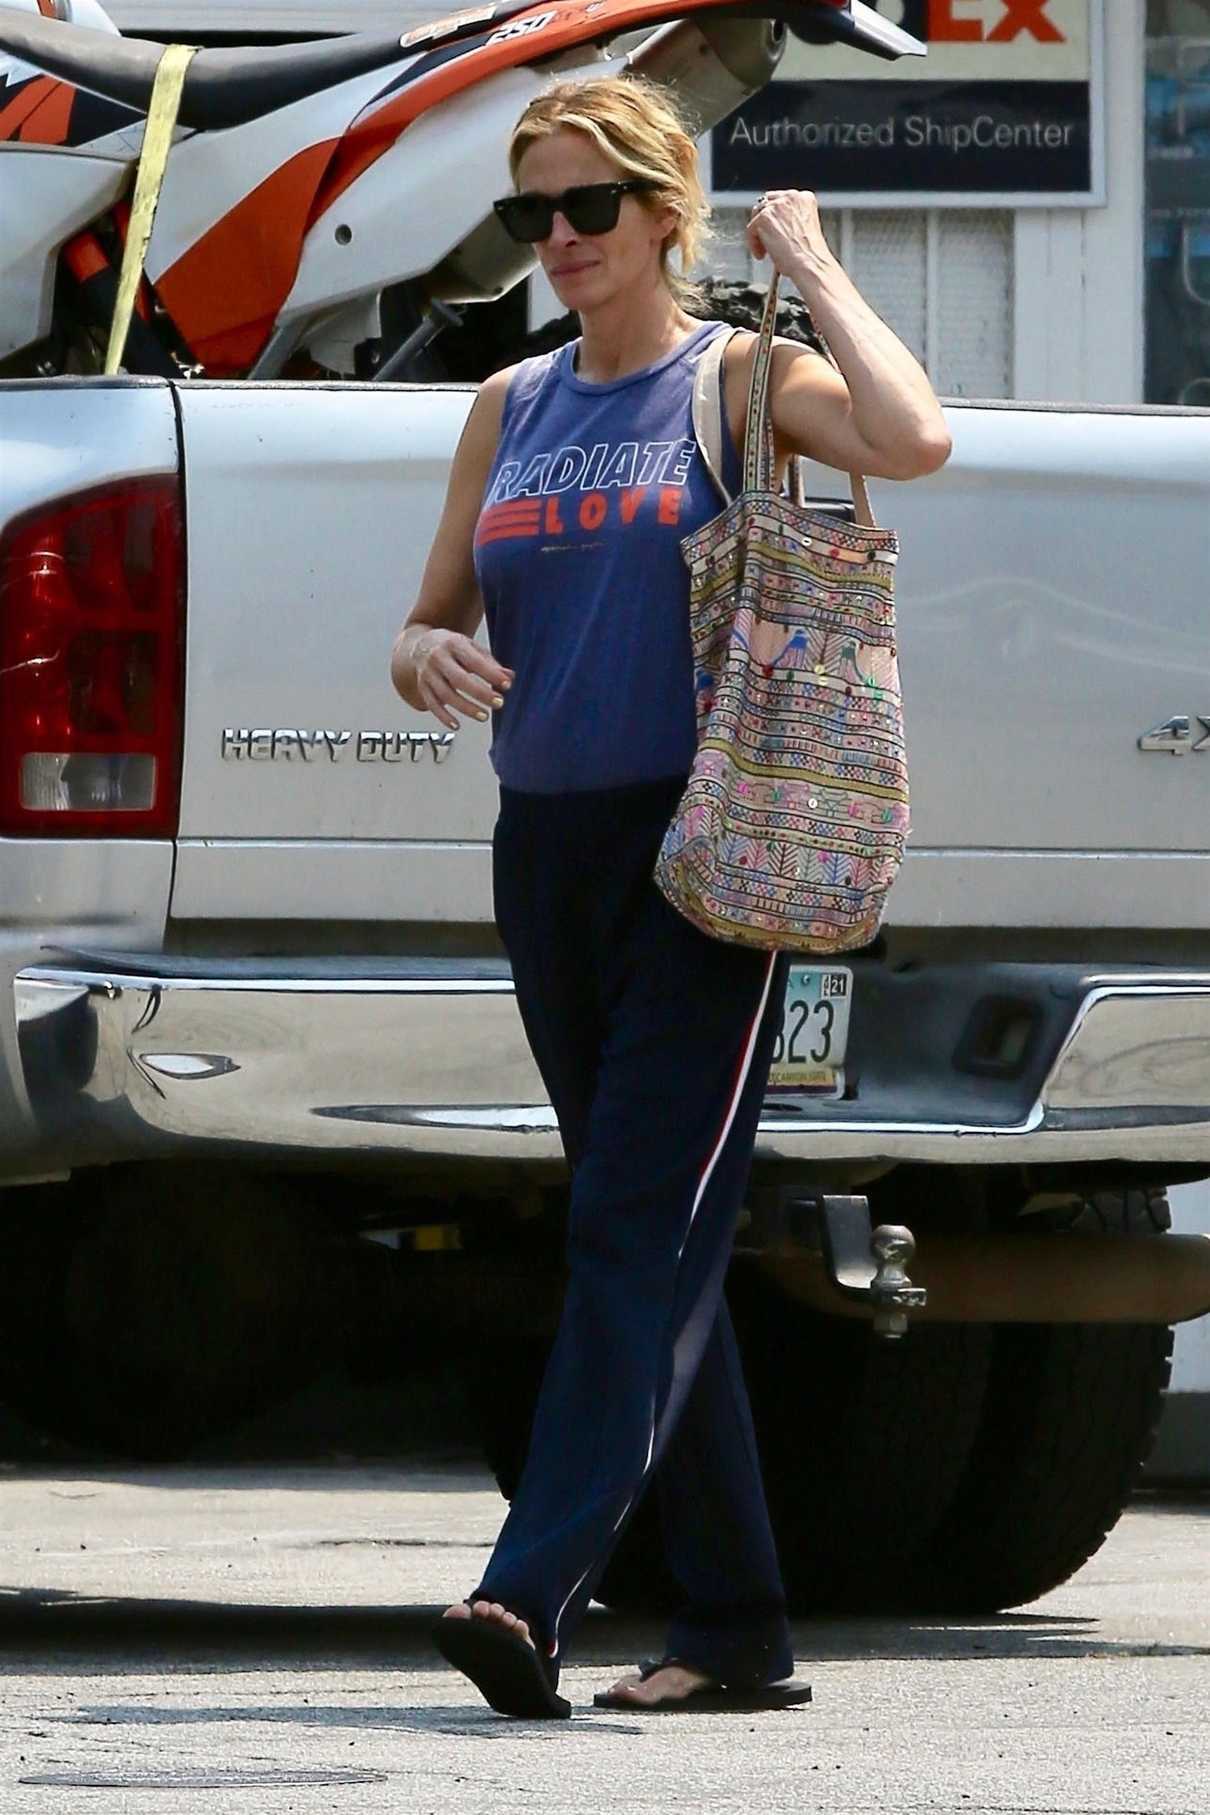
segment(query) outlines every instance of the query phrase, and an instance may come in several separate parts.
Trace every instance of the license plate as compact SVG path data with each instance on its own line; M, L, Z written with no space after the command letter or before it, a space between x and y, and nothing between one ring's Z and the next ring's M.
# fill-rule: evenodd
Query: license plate
M805 1091L824 1096L841 1096L844 1086L844 1068L852 993L852 971L846 967L817 967L794 965L790 971L785 997L782 1024L776 1041L769 1079L769 1088Z

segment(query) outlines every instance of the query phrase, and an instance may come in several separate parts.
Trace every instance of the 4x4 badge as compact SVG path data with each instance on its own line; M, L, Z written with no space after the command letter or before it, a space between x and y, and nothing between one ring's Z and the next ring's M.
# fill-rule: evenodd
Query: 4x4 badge
M1205 735L1195 740L1189 716L1179 715L1171 718L1138 739L1138 748L1145 752L1164 752L1177 755L1210 751L1210 716L1196 715Z

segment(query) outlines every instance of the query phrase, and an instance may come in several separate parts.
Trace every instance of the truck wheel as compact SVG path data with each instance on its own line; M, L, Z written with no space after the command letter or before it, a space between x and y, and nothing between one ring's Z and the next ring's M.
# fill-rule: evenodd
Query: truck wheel
M14 1409L56 1436L134 1458L156 1460L178 1456L314 1379L341 1344L336 1257L309 1202L290 1182L219 1167L146 1166L86 1175L59 1190L71 1205L53 1240L28 1243L27 1269L39 1309L27 1365L10 1398Z
M736 1265L729 1294L744 1361L770 1511L791 1611L885 1612L901 1604L904 1574L943 1516L963 1475L980 1423L990 1349L989 1332L973 1326L917 1327L899 1342L884 1342L863 1322L817 1314L790 1300L757 1272Z
M0 1347L0 1404L43 1435L66 1436L64 1409L74 1403L63 1311L67 1274L82 1225L82 1198L75 1181L18 1187L0 1192L0 1235L5 1259L0 1267L0 1319L5 1335Z
M984 1614L1032 1601L1067 1580L1100 1546L1124 1510L1154 1439L1170 1369L1172 1331L1153 1325L1006 1325L997 1327L983 1421L966 1472L951 1506L916 1562L907 1587L912 1607L945 1614ZM1158 1237L1170 1224L1163 1191L1122 1190L1094 1195L1076 1221L1134 1238Z

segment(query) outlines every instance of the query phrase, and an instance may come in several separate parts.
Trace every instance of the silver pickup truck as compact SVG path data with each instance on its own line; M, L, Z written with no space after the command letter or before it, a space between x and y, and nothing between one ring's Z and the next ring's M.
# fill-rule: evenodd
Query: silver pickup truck
M387 681L390 643L413 598L472 389L457 385L273 384L54 379L0 383L0 1203L6 1264L0 1395L35 1421L126 1453L164 1454L335 1364L368 1374L444 1368L457 1376L505 1492L516 1475L536 1379L558 1310L566 1181L557 1130L524 1038L492 917L489 853L496 798L483 727L450 732L401 705ZM1119 1515L1156 1422L1175 1322L1210 1308L1210 1240L1167 1234L1166 1186L1210 1175L1210 411L949 404L954 457L932 480L875 487L875 510L901 532L901 652L913 777L914 831L885 929L872 950L794 972L730 1281L793 1604L982 1610L1031 1599L1080 1566ZM655 1523L639 1512L601 1590L614 1603L653 1607L668 1595ZM867 1241L872 1222L910 1227L927 1304L898 1343L870 1332L902 1325L904 1244ZM839 491L838 475L812 470L817 495Z

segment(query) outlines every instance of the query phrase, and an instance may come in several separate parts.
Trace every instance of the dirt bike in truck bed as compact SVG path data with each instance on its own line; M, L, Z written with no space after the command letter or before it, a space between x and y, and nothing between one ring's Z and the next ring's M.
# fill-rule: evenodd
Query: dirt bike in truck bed
M523 1455L529 1407L559 1305L566 1178L556 1124L526 1044L492 915L489 851L496 796L483 726L445 730L399 703L387 679L389 646L416 589L473 389L464 383L267 383L247 374L287 325L289 289L239 319L262 337L229 379L196 378L196 344L174 375L36 375L57 354L63 272L44 246L25 370L0 383L0 1304L0 1397L38 1423L126 1454L168 1454L331 1368L370 1374L456 1370L506 1492ZM875 485L878 515L901 531L900 642L916 824L882 935L860 955L794 966L730 1281L785 1573L794 1604L978 1611L1031 1599L1079 1567L1120 1514L1157 1419L1174 1323L1210 1306L1210 1241L1167 1233L1166 1186L1210 1175L1210 658L1204 612L1210 557L1210 411L962 404L945 406L955 451L941 474L909 488ZM444 179L425 200L416 270L477 272L486 296L512 280L485 228L490 198L507 188L504 129L533 88L569 66L544 52L444 101ZM674 18L591 65L667 52L666 78L715 118L764 76L730 72L702 7L674 58ZM652 1607L668 1595L655 1523L639 1511L600 1591L615 1604ZM330 94L369 108L396 74L392 60L332 84L355 39L328 47L325 80L256 124ZM101 215L130 179L125 152L73 226L113 245ZM248 128L185 119L176 155ZM158 345L170 310L154 258L146 324ZM51 185L35 140L0 163ZM839 491L838 476L807 468L813 496ZM296 343L323 364L317 323Z

